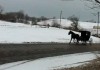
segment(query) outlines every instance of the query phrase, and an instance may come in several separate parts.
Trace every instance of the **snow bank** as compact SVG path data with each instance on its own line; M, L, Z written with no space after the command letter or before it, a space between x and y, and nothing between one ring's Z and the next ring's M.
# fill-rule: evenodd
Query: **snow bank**
M24 62L26 61L12 63L8 64L5 64L0 66L0 70L51 70L61 68L77 66L84 64L84 62L92 60L96 58L96 55L95 54L90 52L88 52L84 53L72 54L59 56L51 57L43 58L35 60L34 60L27 62L29 61Z

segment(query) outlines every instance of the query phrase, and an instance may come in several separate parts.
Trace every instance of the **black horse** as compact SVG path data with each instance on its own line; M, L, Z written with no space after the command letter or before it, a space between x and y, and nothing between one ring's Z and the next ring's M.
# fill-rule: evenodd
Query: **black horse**
M72 34L71 35L71 39L69 43L70 44L73 38L73 42L75 42L76 39L78 44L80 39L80 38L79 34L77 34L71 31L69 31L68 35Z

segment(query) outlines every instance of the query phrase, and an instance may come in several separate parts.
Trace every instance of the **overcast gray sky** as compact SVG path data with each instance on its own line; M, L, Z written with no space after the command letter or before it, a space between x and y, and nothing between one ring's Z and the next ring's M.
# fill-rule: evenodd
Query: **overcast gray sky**
M31 16L37 16L35 17L45 16L51 18L55 16L55 17L59 18L60 14L59 16L61 9L63 12L63 17L66 18L70 16L75 15L80 18L81 21L85 21L94 19L97 20L97 17L92 15L91 13L98 12L96 11L91 10L85 6L85 2L81 2L80 0L70 1L53 0L0 0L0 6L1 4L4 8L5 13L6 12L10 12L22 10L26 13Z

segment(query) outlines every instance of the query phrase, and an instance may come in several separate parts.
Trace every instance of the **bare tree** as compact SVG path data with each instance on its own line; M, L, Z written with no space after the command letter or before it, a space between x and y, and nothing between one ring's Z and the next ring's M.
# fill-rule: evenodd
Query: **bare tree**
M82 2L85 1L92 3L93 5L92 9L95 8L96 8L100 7L100 0L81 0ZM60 0L63 1L76 1L74 0Z
M52 27L56 27L59 28L60 26L60 25L57 20L56 17L53 17L52 23Z
M100 4L100 0L85 0L91 2L95 2L99 4Z
M77 31L78 31L78 24L79 18L73 15L73 16L68 17L67 19L71 21L73 23L71 24L74 30Z
M100 0L82 0L90 3L91 3L91 6L86 5L91 9L96 9L100 8Z
M86 1L90 1L91 2L95 1L95 2L100 4L100 0L84 0ZM75 1L73 0L60 0L63 1Z
M94 1L100 4L100 1L98 0L96 0Z

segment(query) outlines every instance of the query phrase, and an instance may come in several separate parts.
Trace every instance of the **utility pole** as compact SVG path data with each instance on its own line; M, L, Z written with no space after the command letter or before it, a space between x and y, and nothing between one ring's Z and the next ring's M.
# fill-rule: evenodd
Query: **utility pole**
M98 34L99 24L99 11L98 14L98 18L97 29L97 37L99 33Z
M61 9L60 16L60 29L61 27L61 23L62 15L62 11Z
M99 29L98 31L99 27L99 17L100 19L99 15L100 17L100 12L96 12L98 13L91 13L95 16L97 16L97 27L96 25L97 32L97 36L99 36Z

